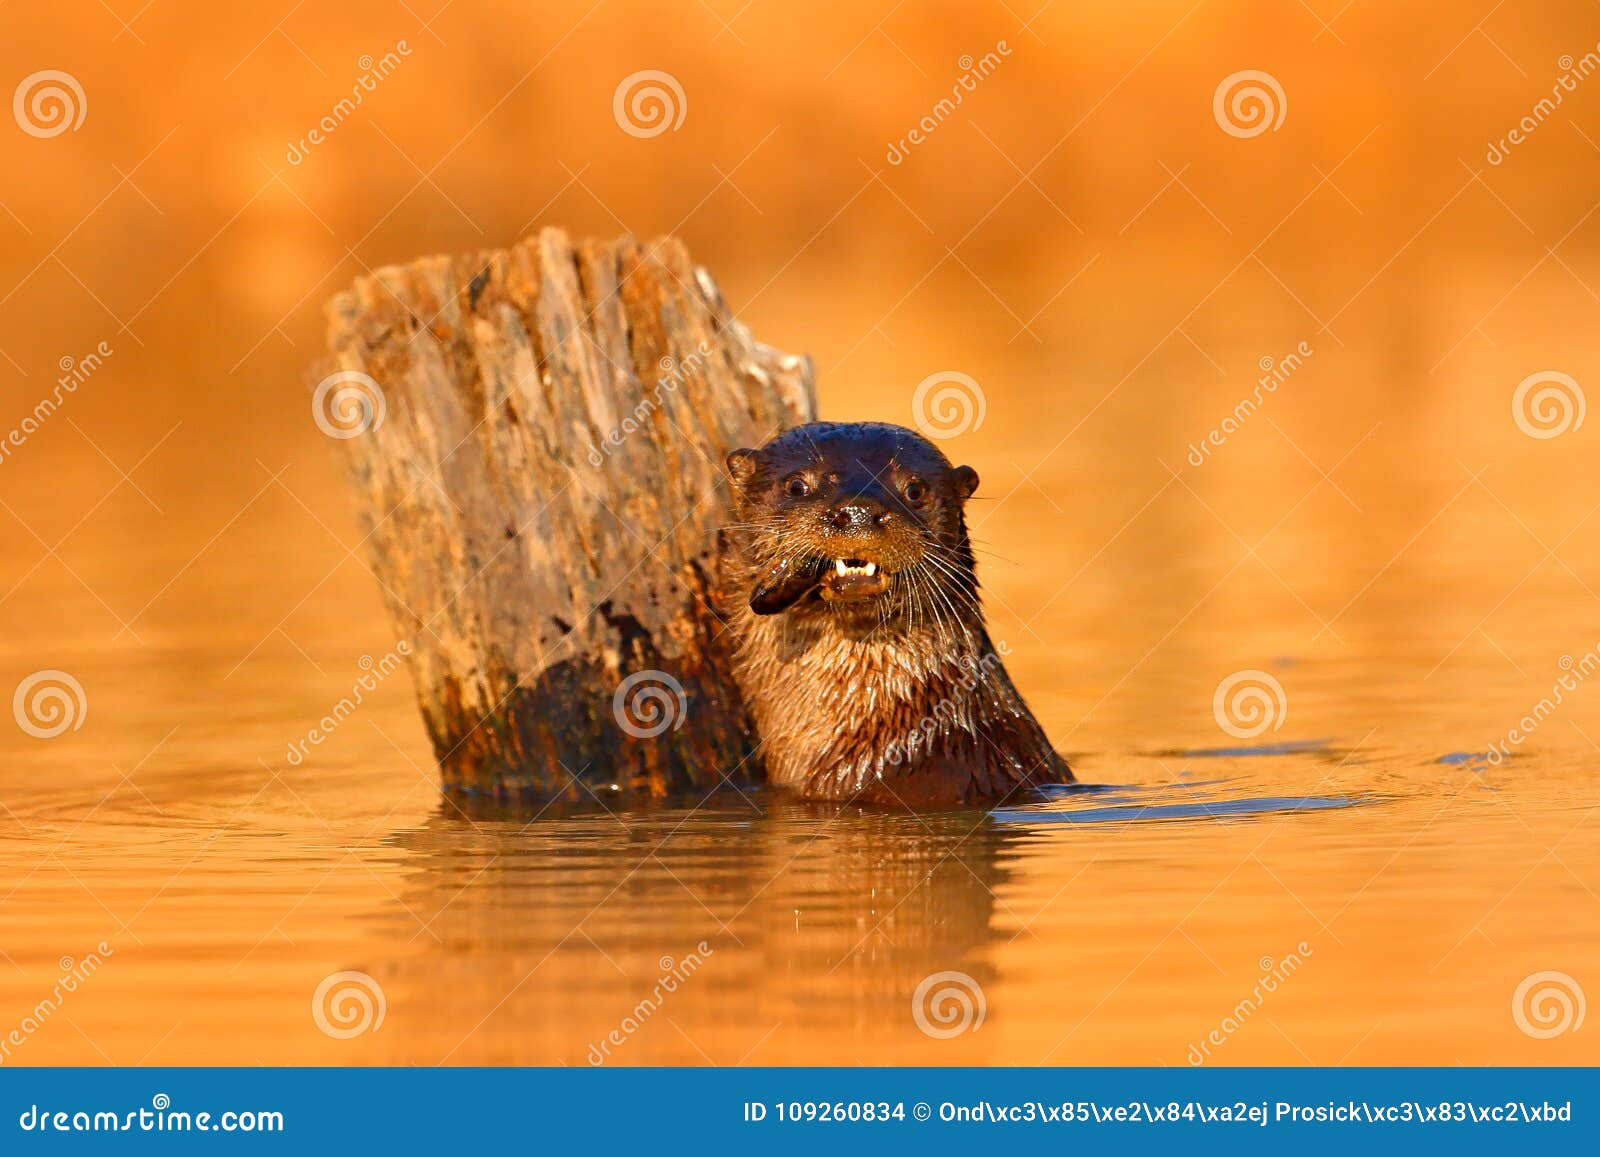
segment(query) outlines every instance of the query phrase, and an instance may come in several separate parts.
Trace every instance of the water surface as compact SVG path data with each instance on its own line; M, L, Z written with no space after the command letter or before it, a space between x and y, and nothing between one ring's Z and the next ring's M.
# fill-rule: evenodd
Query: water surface
M284 752L356 665L312 679L303 659L273 651L228 678L240 648L193 639L169 663L199 673L181 704L161 662L143 668L78 653L72 667L92 693L85 729L53 741L8 741L3 772L0 1011L21 1025L64 968L105 944L110 955L11 1055L11 1063L946 1063L1190 1063L1215 1029L1207 1063L1594 1061L1590 1032L1537 1041L1515 1025L1512 994L1526 975L1551 968L1592 984L1600 969L1593 753L1571 743L1492 765L1470 753L1490 732L1433 740L1401 710L1374 709L1359 669L1327 676L1315 694L1363 705L1313 710L1316 737L1297 741L1293 717L1263 742L1237 741L1219 731L1199 677L1162 691L1197 703L1126 733L1126 746L1066 742L1087 785L1010 801L1000 809L908 815L731 791L642 809L519 811L439 798L406 686L388 687L307 763L293 767ZM314 992L331 974L364 972L384 994L382 1025L345 1040L326 1034L313 1014ZM916 993L929 977L955 973L983 1021L947 1039L920 1028ZM1053 687L1024 656L1018 670L1054 732L1067 733L1080 697ZM1303 667L1280 667L1285 685L1304 688ZM1262 999L1261 981L1289 975Z

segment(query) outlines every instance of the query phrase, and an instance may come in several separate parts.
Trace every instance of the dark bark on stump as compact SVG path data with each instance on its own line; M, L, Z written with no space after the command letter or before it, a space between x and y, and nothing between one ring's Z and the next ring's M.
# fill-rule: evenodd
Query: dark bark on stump
M816 414L810 362L759 345L729 313L714 283L675 240L571 243L561 231L548 230L508 250L428 259L377 271L328 303L331 374L317 388L318 419L346 448L370 561L411 658L422 713L448 789L583 799L607 789L639 796L760 778L748 724L730 673L713 597L717 529L730 520L723 457Z

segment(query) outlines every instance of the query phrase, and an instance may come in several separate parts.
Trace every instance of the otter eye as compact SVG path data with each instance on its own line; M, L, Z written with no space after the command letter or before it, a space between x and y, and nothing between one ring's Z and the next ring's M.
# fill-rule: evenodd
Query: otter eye
M793 476L786 481L784 489L786 494L792 498L804 498L812 491L808 482L802 476Z
M903 491L904 496L908 502L915 504L922 502L927 497L928 489L924 482L915 479L905 484Z

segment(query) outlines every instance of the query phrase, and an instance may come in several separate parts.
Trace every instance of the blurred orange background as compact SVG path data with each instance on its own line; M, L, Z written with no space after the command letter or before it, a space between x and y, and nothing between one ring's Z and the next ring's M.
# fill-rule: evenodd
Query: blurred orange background
M1559 659L1600 639L1594 417L1554 437L1530 437L1512 410L1517 385L1537 374L1600 383L1600 8L1586 0L1519 6L1465 3L981 0L970 3L508 2L70 0L0 6L5 92L50 68L81 86L82 125L50 136L0 118L0 437L102 342L111 352L52 418L0 461L0 656L5 688L42 665L90 674L95 727L50 747L5 741L17 780L114 791L130 767L156 797L161 776L228 775L242 806L262 769L281 770L283 743L347 686L356 656L393 645L375 584L363 568L337 453L312 420L304 370L322 351L321 302L364 272L429 253L500 247L546 224L583 236L678 234L761 341L815 358L823 417L910 422L917 383L954 370L980 384L984 419L944 446L984 478L974 517L994 631L1043 722L1092 779L1124 774L1127 753L1217 743L1210 692L1226 672L1293 659L1293 733L1382 746L1407 768L1454 750L1480 751L1548 690ZM1202 943L1230 967L1297 941L1230 939L1247 911L1301 918L1273 880L1311 889L1312 930L1404 847L1431 857L1420 879L1340 925L1360 952L1323 964L1327 985L1296 1035L1318 1060L1582 1059L1570 1039L1542 1053L1504 1018L1505 997L1533 969L1595 965L1593 941L1553 961L1535 951L1552 922L1595 926L1600 849L1586 828L1547 857L1591 793L1600 693L1539 733L1571 778L1534 823L1461 847L1400 824L1336 880L1289 850ZM1069 1056L999 1016L1015 1037L989 1060L1180 1060L1182 1040L1094 1020ZM1424 976L1443 1011L1478 1000L1494 1025L1417 1021L1415 993L1346 1033L1340 996L1376 974ZM411 808L429 808L427 746L403 688L390 687L383 743L364 732L340 758L403 757ZM670 74L682 123L650 136L627 132L613 107L619 84L644 69ZM1190 450L1302 344L1304 364L1199 465ZM1246 69L1272 78L1275 127L1229 120L1218 86ZM87 914L135 923L144 896L89 898L52 866L39 876ZM1433 879L1474 880L1491 860L1505 873L1451 907L1417 900ZM1086 1007L1149 948L1135 928ZM1156 991L1181 992L1193 960L1154 961ZM1268 1032L1231 1058L1300 1061ZM1232 983L1204 997L1191 1028L1231 1005ZM778 1034L772 1060L828 1059ZM338 108L388 58L357 107ZM180 1031L171 1060L202 1057ZM939 106L985 60L957 106ZM1438 1056L1420 1042L1460 1029Z
M309 421L301 373L321 348L321 301L361 272L423 254L502 245L546 223L591 235L679 233L762 339L816 357L824 415L908 420L911 390L930 372L959 369L984 386L987 421L963 443L993 497L1041 486L1072 512L1063 528L1091 551L1145 503L1255 380L1257 363L1308 342L1317 353L1271 414L1288 439L1257 422L1192 482L1251 543L1283 514L1235 493L1270 472L1297 494L1359 444L1341 469L1391 477L1381 501L1433 509L1490 456L1514 466L1499 481L1541 535L1560 537L1577 511L1545 483L1583 470L1580 440L1530 441L1507 422L1510 390L1529 373L1593 364L1600 123L1586 83L1497 167L1486 154L1600 37L1594 6L1577 0L1486 14L1469 5L1243 3L1043 4L591 4L243 4L228 11L164 0L151 4L10 5L3 13L9 84L44 66L68 71L82 84L87 114L79 130L48 139L2 133L0 340L9 420L51 389L59 363L108 342L116 355L66 413L2 464L0 496L50 546L128 469L164 515L124 484L59 549L90 586L126 590L107 607L69 586L76 631L129 643L123 622L176 629L214 585L166 581L227 524L185 578L247 576L260 595L234 611L268 626L292 606L258 590L263 568L315 582L333 544L270 479L278 473L332 527L350 529L333 455ZM645 68L670 72L686 96L680 127L646 139L618 130L612 96L622 78ZM1269 71L1287 98L1280 127L1243 140L1218 129L1212 92L1239 69ZM886 156L985 53L1011 50L899 165ZM399 63L298 165L287 156L386 53ZM13 520L5 587L35 563L35 540ZM0 609L9 638L45 628L17 592ZM1232 539L1202 509L1168 502L1184 515L1183 537ZM1325 486L1316 498L1342 551L1367 549L1334 529L1351 509ZM1019 529L1001 507L989 537L1015 548ZM1325 620L1354 590L1307 593ZM137 532L138 563L101 549ZM1117 591L1089 577L1081 596L1103 606ZM1374 544L1374 569L1416 528Z

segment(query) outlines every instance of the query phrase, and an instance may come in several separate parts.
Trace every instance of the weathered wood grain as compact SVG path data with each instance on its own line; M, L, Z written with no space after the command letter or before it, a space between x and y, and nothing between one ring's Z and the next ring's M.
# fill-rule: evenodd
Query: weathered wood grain
M730 676L712 597L717 529L730 518L722 467L725 454L816 415L810 362L761 345L731 316L714 283L674 239L574 243L552 228L507 250L429 259L379 270L328 303L330 372L346 377L322 404L346 388L370 393L368 419L337 435L357 494L368 556L401 636L410 642L417 697L448 789L581 799L602 791L658 795L680 788L759 778L743 707Z

